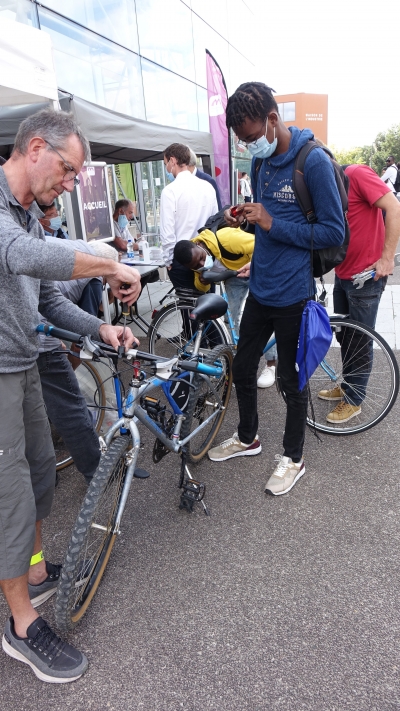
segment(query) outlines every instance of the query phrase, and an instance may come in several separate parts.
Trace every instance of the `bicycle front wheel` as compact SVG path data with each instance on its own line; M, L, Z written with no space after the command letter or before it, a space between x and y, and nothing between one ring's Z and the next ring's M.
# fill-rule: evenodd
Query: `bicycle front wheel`
M358 322L334 316L330 318L332 333L332 341L328 353L309 381L315 421L315 428L322 432L339 435L347 435L363 432L378 424L390 411L396 400L399 388L399 368L394 355L386 341L372 329ZM352 395L357 397L357 405L361 400L361 411L346 422L331 423L326 418L343 397L351 402ZM309 406L307 422L310 426L314 426L314 420ZM334 388L341 390L334 392L335 400L328 399Z
M60 629L67 630L74 628L86 612L97 590L110 556L117 534L115 525L118 509L127 471L125 455L132 446L132 439L126 435L115 439L102 457L98 468L88 489L74 527L63 565L56 595L55 608L56 622Z
M85 399L90 414L93 420L93 425L97 433L100 432L104 418L106 403L106 397L104 387L100 375L93 364L83 360L75 371L81 393ZM62 437L50 422L54 450L56 457L56 471L60 471L74 462L70 455Z
M192 303L185 303L173 302L162 308L151 322L149 333L149 352L164 357L172 357L176 355L180 357L191 356L194 344L197 328L188 316L190 312L194 307L195 298ZM203 336L201 350L208 350L220 344L228 344L228 337L224 328L218 320L212 320L204 324Z
M219 408L219 399L223 407L213 419L188 442L187 449L188 458L193 462L199 462L208 451L218 432L224 419L232 388L232 375L233 355L230 347L222 345L215 348L205 357L204 363L222 367L222 375L209 377L210 384L199 374L194 374L192 382L193 388L190 388L190 392L184 420L181 431L181 439L185 438L199 426Z

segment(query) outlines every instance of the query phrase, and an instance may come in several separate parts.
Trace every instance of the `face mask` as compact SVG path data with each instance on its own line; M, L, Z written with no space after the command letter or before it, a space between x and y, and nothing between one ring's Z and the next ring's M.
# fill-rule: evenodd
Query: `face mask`
M128 226L129 222L126 216L122 214L118 216L118 225L122 231L123 230Z
M274 131L274 139L272 143L269 143L265 135L261 137L255 141L246 145L251 155L258 158L263 159L270 157L275 151L277 146L277 139L275 136L275 128ZM268 125L268 119L267 121L267 127Z
M213 266L214 262L213 257L207 254L205 261L204 266L199 269L193 271L200 273L207 270L211 269Z
M62 227L62 222L61 217L57 216L50 219L50 225L51 229L55 230L55 231Z
M175 176L170 172L166 170L166 175L169 181L171 182L175 180Z

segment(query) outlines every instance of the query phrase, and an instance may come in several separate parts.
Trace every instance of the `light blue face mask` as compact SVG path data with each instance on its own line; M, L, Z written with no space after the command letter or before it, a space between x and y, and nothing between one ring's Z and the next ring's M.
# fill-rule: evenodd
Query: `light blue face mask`
M57 216L50 219L50 228L56 231L60 228L62 227L62 222L61 217Z
M127 218L126 215L123 214L118 216L118 225L122 231L123 230L128 226L129 222Z
M214 263L212 256L207 254L205 261L204 266L196 270L193 270L199 273L203 272L212 268Z
M171 182L175 180L175 176L170 172L166 170L165 172L166 172L167 179Z
M247 148L252 156L257 158L264 159L269 157L275 152L277 145L277 138L275 135L275 128L274 130L274 139L272 143L269 143L265 135L261 137L255 141L247 144ZM267 120L266 130L267 132L268 120Z

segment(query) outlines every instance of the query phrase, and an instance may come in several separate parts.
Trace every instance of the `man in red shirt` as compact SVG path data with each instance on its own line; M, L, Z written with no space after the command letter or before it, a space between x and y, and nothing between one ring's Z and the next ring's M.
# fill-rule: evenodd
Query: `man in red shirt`
M388 275L394 271L394 257L400 235L400 204L390 189L377 175L372 169L365 165L349 165L345 170L350 182L349 187L349 195L348 218L350 230L350 241L345 260L336 269L333 297L335 314L348 314L352 319L374 328L381 296L386 285ZM367 337L365 343L341 343L344 382L330 390L320 390L318 398L339 402L327 416L328 421L334 423L343 423L358 415L361 411L361 405L364 399L370 371L372 342ZM374 279L366 281L361 289L357 289L352 282L352 276L370 268L377 270ZM357 368L354 366L353 348L357 348ZM382 210L386 211L386 222L383 221ZM359 366L362 357L364 361L363 367Z

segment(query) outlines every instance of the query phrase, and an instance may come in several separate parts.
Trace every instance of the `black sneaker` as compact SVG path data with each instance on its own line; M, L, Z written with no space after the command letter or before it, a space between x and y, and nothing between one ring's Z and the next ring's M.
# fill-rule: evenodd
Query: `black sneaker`
M88 662L86 656L69 644L58 637L41 617L37 618L27 629L27 638L19 638L15 633L13 617L6 622L2 643L3 650L11 657L29 665L40 680L51 683L66 683L77 680L87 670Z
M28 591L32 606L35 608L43 603L53 595L56 591L62 567L60 564L53 564L46 561L46 566L47 578L41 583L37 585L28 584Z

